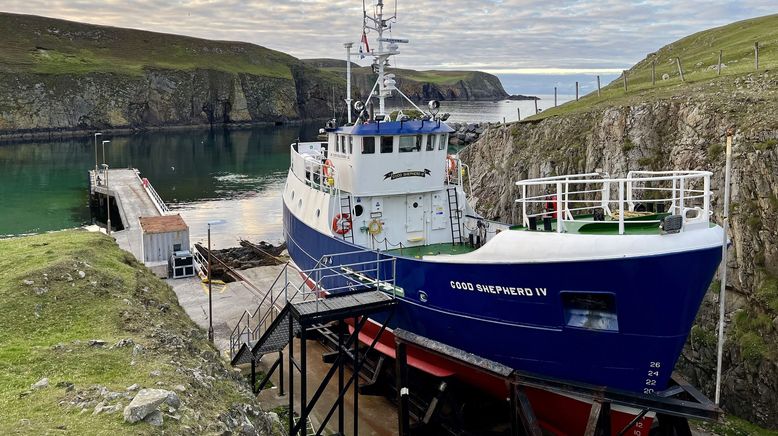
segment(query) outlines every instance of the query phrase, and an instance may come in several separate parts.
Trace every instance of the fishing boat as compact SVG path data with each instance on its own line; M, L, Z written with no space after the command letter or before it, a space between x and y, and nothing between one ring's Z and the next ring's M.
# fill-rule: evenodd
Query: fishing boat
M407 40L385 36L396 19L385 15L383 1L377 0L373 14L365 13L359 55L371 57L377 81L366 101L352 101L350 69L352 44L347 44L347 121L342 126L332 119L325 127L326 140L291 144L291 163L283 193L284 234L292 260L303 270L314 268L324 260L351 263L372 259L394 259L392 271L376 272L395 276L394 293L400 304L376 348L391 357L395 355L392 329L401 328L523 371L645 394L657 393L666 387L703 298L721 258L722 228L711 221L710 171L632 171L616 177L601 170L575 175L556 175L509 182L516 197L517 222L488 221L471 206L472 191L470 168L456 155L448 154L448 136L453 132L435 100L423 109L407 98L416 115L387 114L386 99L396 93L405 98L386 66ZM410 356L410 365L436 376L455 376L504 396L505 386L438 358L418 354ZM565 413L537 404L536 409L550 431L576 432L563 426L588 418L586 408L567 407ZM378 331L378 322L368 325L360 338L367 344ZM534 392L530 399L539 402L549 393ZM368 35L374 35L377 49L368 48ZM555 401L581 402L585 400L560 396ZM556 416L556 420L542 417L544 408ZM622 419L628 423L632 412L626 410Z

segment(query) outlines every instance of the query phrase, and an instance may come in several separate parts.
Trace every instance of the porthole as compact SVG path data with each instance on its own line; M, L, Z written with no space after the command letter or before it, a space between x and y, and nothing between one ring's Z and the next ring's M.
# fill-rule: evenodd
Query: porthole
M301 208L302 204L302 199L299 199L298 202L298 208Z
M418 202L414 202L413 205L414 208L418 208Z
M316 212L316 217L318 218L320 215L320 209L317 209Z
M354 208L354 214L358 217L362 215L363 211L364 211L363 206L358 204Z
M295 193L293 190L291 193L291 199L294 200L295 194Z

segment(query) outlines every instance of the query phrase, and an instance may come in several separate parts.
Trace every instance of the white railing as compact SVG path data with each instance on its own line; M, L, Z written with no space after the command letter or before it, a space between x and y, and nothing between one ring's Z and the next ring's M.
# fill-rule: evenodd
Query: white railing
M325 163L326 156L322 153L320 148L313 148L313 145L319 145L319 143L298 143L298 149L307 146L311 146L307 153L301 153L297 151L293 144L290 148L291 154L291 166L293 174L301 181L314 188L325 192L334 193L337 188L336 184L338 180L335 167Z
M708 225L710 214L710 182L711 172L703 171L630 171L625 178L610 178L607 173L591 173L531 179L515 182L521 189L521 197L515 201L522 204L522 222L525 227L529 226L530 217L555 218L557 232L564 232L568 222L614 223L618 221L619 234L624 234L625 216L629 223L659 223L658 219L639 220L641 214L635 214L637 205L653 205L658 213L665 205L669 214L682 216L683 226L693 223ZM578 215L594 214L602 211L601 219L574 217Z
M139 173L136 169L135 174L144 189L149 196L160 215L164 215L169 214L170 210L164 202L157 192L153 187L147 178L141 178Z

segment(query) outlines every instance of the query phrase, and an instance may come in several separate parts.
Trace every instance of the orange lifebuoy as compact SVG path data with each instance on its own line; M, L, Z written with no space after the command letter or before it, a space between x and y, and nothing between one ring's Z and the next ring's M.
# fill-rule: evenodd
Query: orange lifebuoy
M338 214L333 218L332 225L332 229L335 233L340 235L344 235L351 231L352 227L352 223L351 219L350 214L346 213L347 214Z
M324 162L323 167L323 175L328 178L332 177L331 176L331 172L332 172L334 168L331 160L327 158Z

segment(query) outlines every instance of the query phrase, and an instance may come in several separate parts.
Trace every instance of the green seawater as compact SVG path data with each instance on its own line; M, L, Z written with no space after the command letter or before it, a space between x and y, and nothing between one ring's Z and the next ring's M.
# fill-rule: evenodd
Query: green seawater
M258 127L244 130L204 129L144 133L127 136L104 135L101 139L112 140L105 148L105 158L111 168L131 167L139 169L142 177L147 177L168 206L182 215L189 225L191 239L194 243L205 238L208 221L222 220L226 223L212 227L213 244L218 247L235 246L238 238L277 242L282 240L281 192L289 164L289 145L297 139L314 140L318 125ZM95 166L95 149L93 137L56 141L46 141L0 145L0 237L72 228L91 223L88 201L88 170ZM98 161L102 163L102 145L98 145Z

